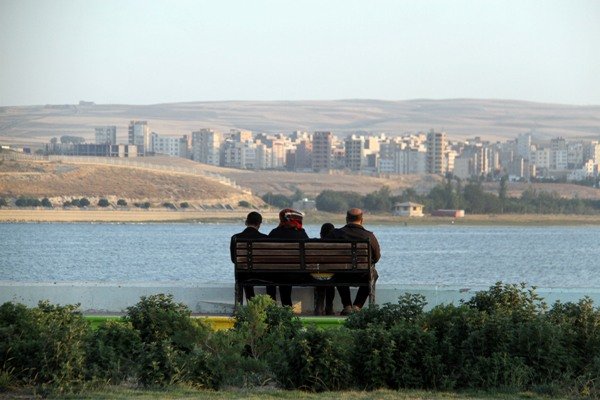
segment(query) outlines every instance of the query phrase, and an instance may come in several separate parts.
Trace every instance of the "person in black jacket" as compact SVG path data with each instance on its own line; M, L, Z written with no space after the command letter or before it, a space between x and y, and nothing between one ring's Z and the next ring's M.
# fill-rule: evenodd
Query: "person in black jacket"
M326 238L351 240L354 239L370 239L372 262L374 265L379 260L381 255L378 241L374 234L363 227L363 213L361 209L353 208L347 211L346 220L347 224L343 227L335 230ZM360 310L363 306L370 293L370 288L367 286L360 286L353 304L351 300L350 289L348 286L339 286L337 288L340 295L340 299L344 307L341 313L343 315L347 315L354 311ZM378 278L377 272L375 269L375 280Z
M246 228L245 230L232 236L230 245L231 261L235 264L234 253L235 239L240 238L246 239L265 238L269 236L258 231L262 223L262 217L260 213L253 211L248 214L245 222ZM246 296L246 300L248 301L255 296L254 287L252 286L244 286L244 291ZM266 290L267 294L274 300L276 300L276 286L272 285L267 285Z
M271 238L290 239L308 239L308 236L302 226L303 216L302 212L287 208L280 211L279 216L279 225L270 232L268 236ZM288 306L292 307L292 301L291 297L292 287L289 285L280 285L279 290L281 302L283 306Z
M335 287L331 286L325 287L315 287L316 294L315 315L334 315L333 307L333 303L335 296ZM320 237L321 239L325 238L332 233L335 227L332 223L325 223L321 226L320 233Z

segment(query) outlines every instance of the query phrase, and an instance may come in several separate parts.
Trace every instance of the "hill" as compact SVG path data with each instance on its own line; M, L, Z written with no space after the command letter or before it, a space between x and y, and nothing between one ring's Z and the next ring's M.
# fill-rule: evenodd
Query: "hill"
M488 100L466 99L432 100L421 99L401 101L359 100L307 101L247 101L201 102L143 105L55 105L0 108L0 141L13 144L46 144L51 137L66 135L82 136L93 142L94 126L117 125L117 141L127 142L127 125L131 119L148 120L151 130L166 135L183 135L202 128L212 128L227 131L232 128L246 129L258 132L274 133L279 132L330 130L339 135L360 131L383 132L393 135L432 129L445 130L451 139L457 140L477 136L490 140L513 139L517 134L534 130L534 140L545 141L558 136L569 138L598 138L600 134L600 106L581 106L537 103L508 100Z
M151 167L141 168L134 164L130 166L125 165L117 166L73 162L51 161L0 160L0 197L14 198L20 196L29 196L38 198L47 197L56 205L60 205L65 201L74 198L86 197L94 204L101 198L106 198L114 204L119 199L124 199L131 204L135 202L150 202L157 205L167 202L175 203L188 202L194 207L228 206L237 207L238 203L243 200L258 206L263 204L262 200L236 187L222 183L215 179L186 172L166 171Z

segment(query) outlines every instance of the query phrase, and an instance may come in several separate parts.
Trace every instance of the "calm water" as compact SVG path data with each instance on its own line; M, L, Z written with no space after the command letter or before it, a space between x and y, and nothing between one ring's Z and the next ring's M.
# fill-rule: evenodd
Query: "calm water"
M229 257L229 238L242 229L238 224L86 224L0 224L0 281L33 282L67 282L78 281L131 283L164 282L188 284L203 283L233 283L233 269ZM377 266L380 277L378 283L422 285L487 286L499 280L514 283L523 282L541 287L561 287L600 288L600 227L466 227L450 226L416 227L380 226L368 225L378 236L382 249L382 258ZM306 229L310 236L318 236L319 226L309 224ZM275 226L266 225L262 230L267 232Z

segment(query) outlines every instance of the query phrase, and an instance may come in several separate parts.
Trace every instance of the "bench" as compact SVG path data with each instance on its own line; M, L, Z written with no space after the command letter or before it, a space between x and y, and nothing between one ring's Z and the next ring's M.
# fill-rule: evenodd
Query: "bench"
M374 267L371 261L371 248L368 239L354 241L334 239L313 239L291 240L267 238L255 239L239 239L234 242L235 278L235 307L243 303L243 286L281 285L322 287L333 286L370 286L369 304L373 304L375 300L375 282Z

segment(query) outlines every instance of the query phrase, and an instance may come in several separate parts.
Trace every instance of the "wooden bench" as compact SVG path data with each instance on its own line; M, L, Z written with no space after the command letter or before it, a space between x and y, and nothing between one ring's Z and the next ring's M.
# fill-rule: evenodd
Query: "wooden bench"
M318 239L288 240L282 239L263 238L259 239L237 239L234 244L235 276L235 303L237 307L243 300L243 286L281 285L322 287L331 286L367 286L371 288L369 299L369 304L373 304L375 300L375 282L374 267L371 262L371 248L368 239L355 241Z

